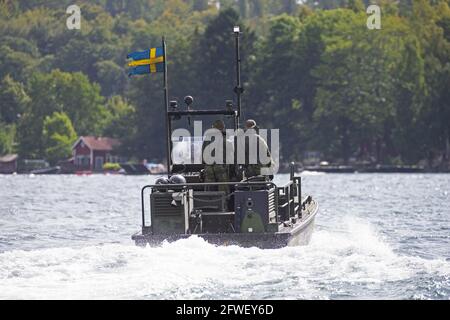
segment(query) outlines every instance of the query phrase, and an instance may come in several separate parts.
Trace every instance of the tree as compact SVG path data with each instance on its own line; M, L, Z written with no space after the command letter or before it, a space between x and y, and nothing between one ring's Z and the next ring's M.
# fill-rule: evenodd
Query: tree
M16 130L15 125L12 124L10 125L0 122L0 155L11 153L14 151L14 142L15 132Z
M429 1L421 0L413 1L410 23L419 39L422 49L421 53L424 57L425 79L425 94L422 98L422 103L424 107L421 111L418 121L418 125L421 135L417 134L420 138L421 149L440 157L445 161L449 159L450 153L450 105L449 101L450 73L449 59L450 55L449 31L445 23L450 17L450 11L448 1L436 1L434 6ZM406 133L403 140L411 140L411 134ZM423 132L428 132L424 136Z
M284 12L288 14L293 14L295 13L298 6L298 4L296 0L283 0L283 12Z
M323 0L319 1L315 0L306 0L304 2L313 8L328 9L333 9L344 6L346 2L346 0Z
M235 77L235 49L234 40L232 32L234 26L240 25L242 33L246 35L242 41L241 53L243 61L248 61L248 57L253 48L254 36L250 30L239 20L239 16L235 10L230 8L220 11L219 15L212 20L208 25L203 35L201 35L197 46L194 50L194 80L196 84L196 95L201 106L212 108L216 108L225 104L225 100L230 99L234 96L233 91L236 82ZM248 76L248 70L246 65L244 64L242 72L242 81L245 83Z
M413 164L426 157L448 159L450 155L450 42L450 12L448 0L380 0L374 1L362 0L220 0L220 10L212 2L200 0L139 0L131 1L96 0L80 2L83 18L81 31L67 30L64 23L65 9L71 2L5 0L0 3L0 138L3 151L18 151L22 157L45 157L47 146L43 135L44 121L56 112L66 114L78 134L109 135L126 139L127 154L141 158L155 159L164 157L165 146L161 141L161 133L165 133L161 74L154 74L128 80L125 75L125 58L127 53L159 45L164 34L167 42L170 100L178 100L181 108L183 96L190 94L195 98L194 108L216 108L224 106L225 100L235 98L233 91L235 84L233 25L240 24L242 31L242 78L245 89L242 118L254 117L263 128L279 128L283 159L299 160L304 150L320 150L332 161L353 157L376 158L381 162L400 161ZM371 32L367 31L365 7L373 3L381 5L383 15L383 29ZM187 126L183 121L174 126Z
M292 108L293 100L297 98L301 85L301 74L296 66L295 61L298 57L295 44L298 43L301 24L298 18L284 14L271 20L269 33L258 47L257 58L251 65L252 75L248 92L251 108L246 111L247 116L254 117L266 128L282 128L280 134L282 154L285 159L289 159L299 152L298 148L302 147L303 133L294 129L301 119L301 111L296 107ZM290 148L283 148L289 144ZM292 121L287 119L297 119Z
M104 105L104 99L100 93L100 85L90 82L88 78L82 73L67 73L55 70L48 74L36 74L32 77L28 86L28 90L31 101L32 114L42 118L56 111L64 111L70 118L77 132L82 135L92 135L100 134L104 128L107 111Z
M8 124L15 123L17 122L23 112L25 111L30 100L24 89L22 84L13 80L8 74L0 83L0 122L2 121Z
M105 128L102 133L107 136L128 140L135 135L136 129L134 126L130 126L130 123L134 123L136 121L135 116L136 110L134 106L130 105L128 101L124 99L120 96L112 96L108 101L106 105L108 112L108 116L106 122Z
M45 147L45 158L52 164L56 164L58 160L63 160L71 155L71 148L73 144L77 139L77 135L68 116L63 112L55 112L50 116L46 116L43 125L43 138Z
M95 63L95 67L97 72L97 76L96 77L101 85L102 94L107 97L123 92L125 87L126 77L123 68L118 65L113 61L108 60Z
M100 87L96 84L90 83L87 77L80 73L65 73L58 70L55 70L48 74L36 73L30 80L27 86L27 91L31 101L27 110L20 119L18 127L18 134L19 152L21 156L34 158L41 157L46 154L45 150L46 148L42 133L44 120L47 116L51 116L55 112L64 112L68 116L77 132L81 135L100 135L105 127L109 114L104 105L104 99L100 94Z
M360 12L365 11L365 6L362 0L347 0L347 7L355 12Z
M321 64L314 69L314 74L320 81L315 101L316 105L315 118L330 130L323 131L326 142L335 141L341 150L338 154L345 162L360 148L371 150L379 162L389 161L386 156L407 155L402 153L401 146L392 135L401 118L405 120L401 124L404 129L413 124L420 108L417 97L423 92L422 84L424 71L417 40L412 30L403 22L396 17L385 17L383 31L373 32L356 26L364 24L365 14L355 14L349 10L346 10L332 33L324 36L326 49L322 55Z
M203 11L207 9L208 9L208 0L193 0L193 4L192 7L194 11Z

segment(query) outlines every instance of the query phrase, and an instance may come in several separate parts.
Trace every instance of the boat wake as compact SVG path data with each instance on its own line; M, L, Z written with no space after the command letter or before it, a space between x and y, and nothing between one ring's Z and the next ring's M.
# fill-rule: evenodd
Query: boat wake
M299 172L300 176L311 176L323 175L327 174L324 172L315 171L303 170L305 171Z
M111 244L78 248L53 248L28 251L16 250L0 253L0 299L212 299L300 299L365 298L448 299L450 295L450 261L441 259L431 260L399 254L367 223L353 219L346 219L339 230L329 231L318 227L309 246L289 247L274 250L246 249L235 246L215 247L196 237L165 244L155 248L140 248L130 244Z

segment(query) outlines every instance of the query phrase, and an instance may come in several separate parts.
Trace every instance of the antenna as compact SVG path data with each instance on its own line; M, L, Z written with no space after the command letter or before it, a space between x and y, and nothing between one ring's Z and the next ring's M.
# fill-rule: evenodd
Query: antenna
M239 127L240 123L241 107L241 96L244 91L244 90L241 84L240 69L241 65L240 48L240 34L241 34L239 26L234 26L233 31L235 35L235 41L236 63L236 86L234 89L235 94L236 92L237 98L237 108L236 127Z
M167 142L166 140L167 146L166 144L167 152L167 167L168 175L170 178L171 170L171 131L172 133L171 126L171 122L170 118L168 114L169 110L168 91L167 67L167 62L166 45L165 38L163 35L162 39L162 43L164 59L164 89L163 87L164 95L164 102L166 126L166 136Z

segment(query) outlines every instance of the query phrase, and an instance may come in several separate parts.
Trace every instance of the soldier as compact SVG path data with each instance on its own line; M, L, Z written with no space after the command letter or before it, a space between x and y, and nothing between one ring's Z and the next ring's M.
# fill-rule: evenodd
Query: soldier
M259 130L254 120L250 119L245 122L245 132L249 137L245 144L245 164L244 169L246 178L248 178L261 175L261 169L265 167L270 168L273 164L270 151L266 141L258 134ZM250 163L250 158L249 153L251 149L255 151L255 148L250 148L249 143L251 141L257 144L256 153L257 151L256 159L257 159L256 163ZM270 160L267 164L261 162L260 155L260 151L262 155L265 152L267 156ZM251 138L253 134L255 137Z
M230 164L226 164L226 158L227 153L234 154L234 148L232 144L226 140L225 123L221 120L217 120L213 123L212 128L219 130L221 132L223 141L223 151L221 163L206 163L205 160L205 148L213 141L204 141L202 148L203 159L203 163L205 164L204 177L204 182L230 182L231 172ZM224 191L227 195L229 192L229 185L222 185L217 187L219 191Z

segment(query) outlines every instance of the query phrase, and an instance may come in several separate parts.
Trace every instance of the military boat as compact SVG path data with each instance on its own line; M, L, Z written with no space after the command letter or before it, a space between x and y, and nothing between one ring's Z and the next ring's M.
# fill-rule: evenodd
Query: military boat
M204 182L204 164L175 160L170 156L182 146L187 150L194 149L194 144L202 144L202 137L196 137L182 141L173 141L172 136L173 121L178 121L177 128L182 118L187 118L190 125L192 119L208 117L221 117L233 124L234 128L238 130L241 112L241 95L243 91L240 79L239 27L235 27L236 71L237 84L234 90L237 96L237 104L236 109L229 99L221 109L196 110L192 106L193 98L189 96L185 97L186 108L180 110L176 101L167 102L166 66L164 73L164 88L166 116L167 160L168 176L157 179L156 183L141 188L142 229L131 237L138 246L159 245L165 241L170 242L197 236L215 245L236 245L244 247L257 247L265 249L273 249L288 246L309 244L313 231L315 218L319 207L317 201L310 196L302 196L302 181L300 176L295 176L294 165L291 166L289 181L280 185L275 184L270 176L255 176L246 178L245 173L228 182ZM165 55L165 43L163 38L163 47Z

